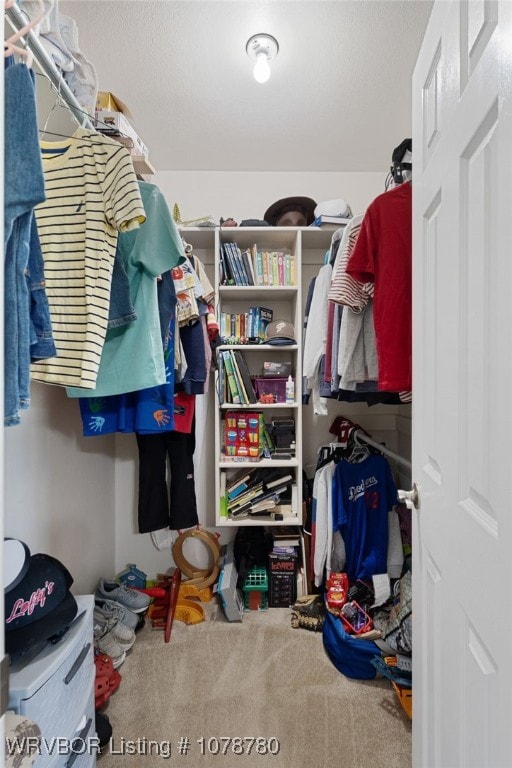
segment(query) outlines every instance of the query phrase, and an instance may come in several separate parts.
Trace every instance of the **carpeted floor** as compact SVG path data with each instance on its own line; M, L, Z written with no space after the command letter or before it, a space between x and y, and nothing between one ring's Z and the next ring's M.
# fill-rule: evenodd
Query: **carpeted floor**
M242 623L227 623L220 607L214 602L206 605L207 621L190 627L178 621L174 623L170 643L165 645L162 631L152 629L148 621L119 671L124 679L104 709L114 730L112 740L99 759L99 768L153 768L168 763L196 768L251 766L278 768L411 768L411 725L387 680L357 681L343 677L330 661L323 648L321 633L291 628L289 608L246 613Z

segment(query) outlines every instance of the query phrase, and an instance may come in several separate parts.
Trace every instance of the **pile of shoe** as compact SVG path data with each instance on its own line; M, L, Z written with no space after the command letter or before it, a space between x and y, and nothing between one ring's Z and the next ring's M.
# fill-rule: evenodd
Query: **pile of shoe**
M117 669L125 660L127 651L132 647L135 641L135 634L144 624L144 614L149 606L150 598L145 594L113 581L100 579L95 594L95 604L93 617L95 649L98 653L108 655L112 660L113 668Z
M319 594L300 596L295 603L291 606L291 624L292 628L302 628L314 631L322 631L325 620L325 606L323 596Z

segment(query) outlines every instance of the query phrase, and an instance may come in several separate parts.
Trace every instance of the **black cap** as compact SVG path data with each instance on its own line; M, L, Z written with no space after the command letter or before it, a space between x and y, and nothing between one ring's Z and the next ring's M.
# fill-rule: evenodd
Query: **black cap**
M78 610L76 601L69 589L73 582L72 576L62 563L49 555L39 553L30 558L29 567L21 581L4 593L5 619L5 650L12 655L26 652L33 645L47 641L64 630L74 619Z
M292 211L300 211L306 216L306 225L312 224L315 218L314 211L317 204L314 200L308 197L294 197L289 197L281 199L273 203L267 210L264 215L264 220L274 227L278 218L285 213Z

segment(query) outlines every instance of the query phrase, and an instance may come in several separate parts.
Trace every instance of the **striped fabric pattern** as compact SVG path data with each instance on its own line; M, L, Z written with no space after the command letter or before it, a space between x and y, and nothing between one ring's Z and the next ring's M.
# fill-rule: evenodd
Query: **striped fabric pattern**
M46 198L35 210L44 261L46 286L57 356L31 365L31 379L52 384L94 389L107 327L111 282L118 232L136 228L146 220L136 177L128 150L112 140L92 131L79 129L72 138L61 142L42 142Z
M374 284L370 282L363 284L346 273L346 267L354 248L361 226L364 215L358 215L353 218L346 228L338 252L332 281L328 296L328 300L348 306L356 313L360 313L366 306L369 300L373 296Z

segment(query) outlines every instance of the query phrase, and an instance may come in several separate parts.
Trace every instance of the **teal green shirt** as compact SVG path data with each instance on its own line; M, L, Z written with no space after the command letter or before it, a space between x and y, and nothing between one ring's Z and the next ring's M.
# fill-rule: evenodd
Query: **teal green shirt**
M182 241L165 199L157 186L146 182L138 182L147 219L139 229L120 233L118 245L124 260L130 286L130 294L138 318L128 325L108 330L104 343L95 390L67 386L66 392L70 398L106 396L141 390L166 383L164 353L159 318L157 292L157 276L184 262L185 256Z

